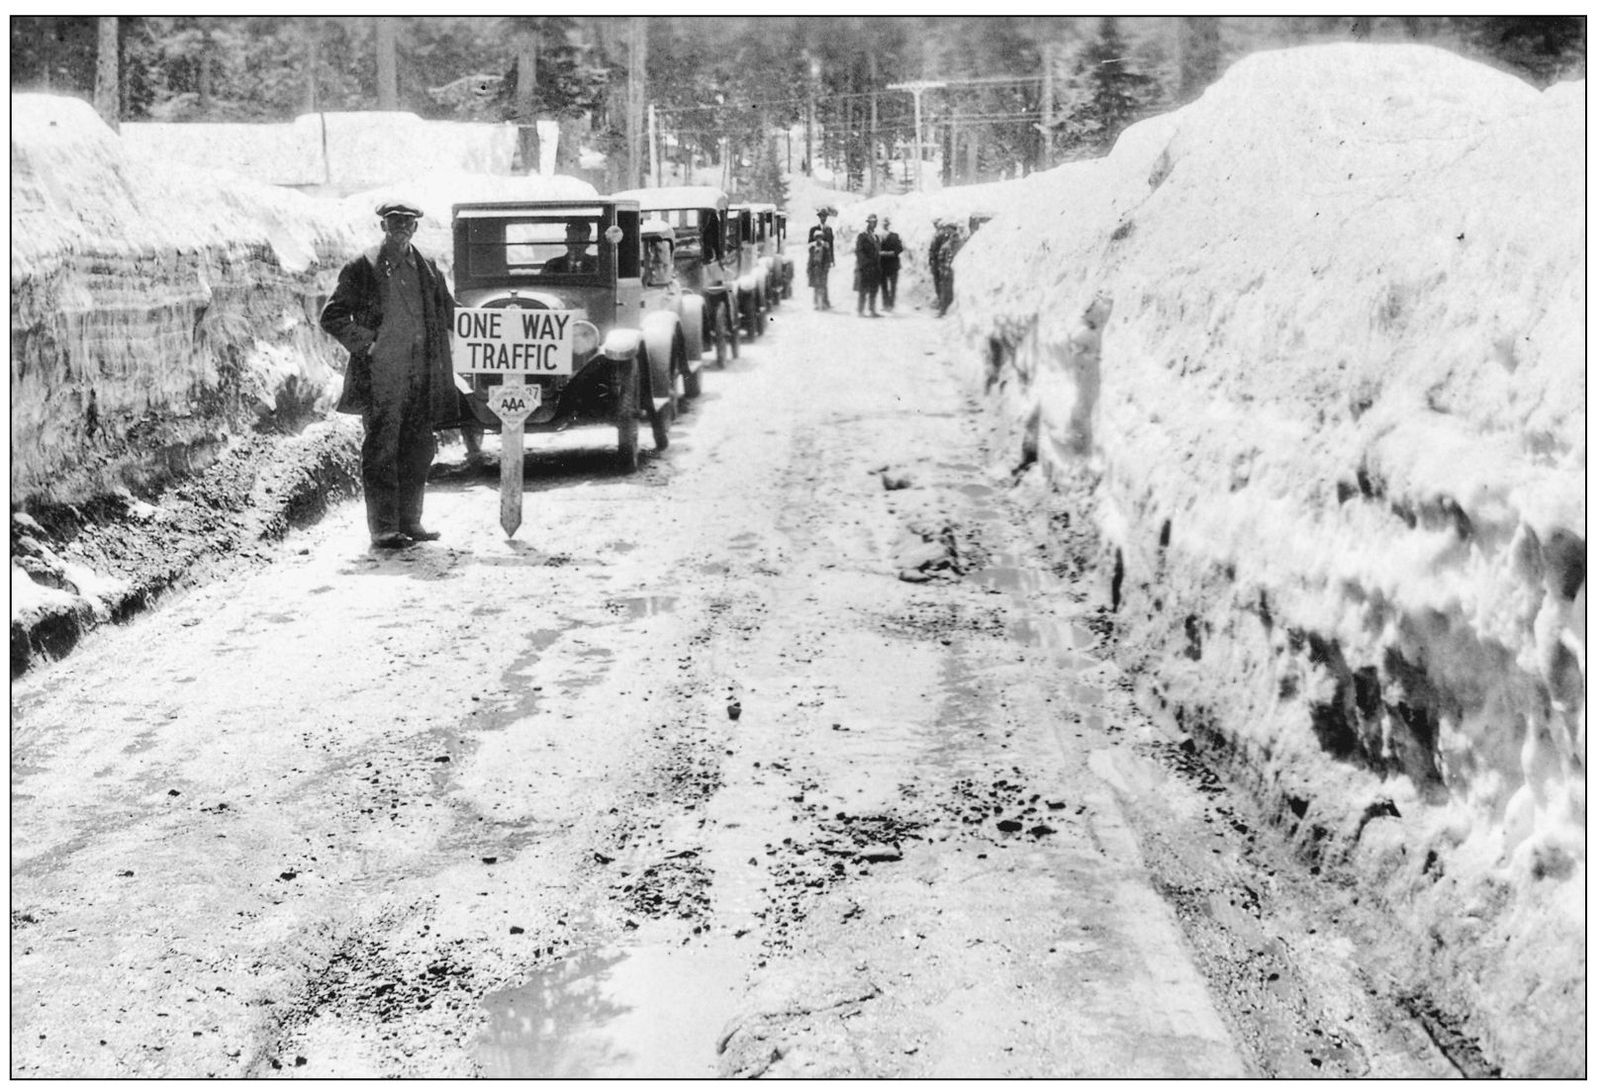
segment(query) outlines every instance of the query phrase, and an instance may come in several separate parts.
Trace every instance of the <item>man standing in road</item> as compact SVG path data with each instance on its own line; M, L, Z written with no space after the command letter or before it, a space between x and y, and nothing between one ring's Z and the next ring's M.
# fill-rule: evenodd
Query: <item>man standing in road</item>
M828 294L828 272L835 265L834 252L834 230L825 223L831 211L828 207L817 208L819 223L810 228L808 238L810 249L810 283L815 289L815 306L827 310L831 306ZM811 253L814 242L822 243L822 252L818 283L813 280L813 266L811 260Z
M858 234L855 246L856 267L855 272L855 289L857 293L857 314L863 316L866 302L871 317L880 317L876 302L879 290L880 250L875 234L878 219L873 213L867 217L866 227Z
M436 265L410 245L422 210L407 201L387 201L376 208L384 235L382 244L347 263L340 272L337 287L321 313L320 326L351 353L337 412L360 414L363 420L362 477L369 533L375 548L393 549L441 537L421 525L425 483L435 451L434 429L458 426L462 405L452 372L449 337L456 303Z
M957 238L956 227L948 220L938 219L934 221L936 233L931 243L928 260L936 293L938 317L944 317L953 302L953 276L952 261L956 250Z
M888 217L882 224L882 231L879 237L879 261L882 297L882 305L887 312L894 309L900 269L900 260L904 247L899 235L891 229L891 222Z

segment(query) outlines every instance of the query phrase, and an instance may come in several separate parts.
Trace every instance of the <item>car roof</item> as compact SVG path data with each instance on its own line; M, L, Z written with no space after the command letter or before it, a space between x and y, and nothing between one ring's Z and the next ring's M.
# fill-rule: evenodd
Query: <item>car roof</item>
M777 207L774 203L758 202L747 202L735 207L744 207L756 212L773 211L778 211Z
M613 195L614 199L636 201L643 210L660 210L690 208L725 208L728 204L728 194L714 186L672 186L621 191Z
M638 204L631 200L624 200L613 197L582 199L480 202L459 203L452 206L453 218L465 217L470 218L503 216L518 213L537 215L571 213L595 215L599 213L604 214L610 206L626 211L638 210Z

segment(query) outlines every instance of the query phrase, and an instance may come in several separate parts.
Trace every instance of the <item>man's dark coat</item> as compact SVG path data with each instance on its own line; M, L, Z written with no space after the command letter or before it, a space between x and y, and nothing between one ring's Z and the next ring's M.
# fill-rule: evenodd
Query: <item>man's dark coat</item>
M383 320L382 301L376 270L380 251L377 247L348 262L341 270L335 292L321 312L320 326L351 353L336 411L361 415L378 400L400 402L406 395L406 376L375 375L371 349ZM435 263L411 248L423 299L426 357L429 370L430 421L434 428L454 427L462 418L461 401L454 381L450 353L450 336L456 303Z

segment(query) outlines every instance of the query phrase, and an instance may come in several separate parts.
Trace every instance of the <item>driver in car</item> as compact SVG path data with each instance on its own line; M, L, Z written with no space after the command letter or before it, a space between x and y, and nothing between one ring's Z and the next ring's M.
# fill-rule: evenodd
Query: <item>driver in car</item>
M591 225L587 220L568 220L565 235L567 252L547 261L542 268L543 273L576 274L592 274L597 272L597 257L587 252L591 237Z

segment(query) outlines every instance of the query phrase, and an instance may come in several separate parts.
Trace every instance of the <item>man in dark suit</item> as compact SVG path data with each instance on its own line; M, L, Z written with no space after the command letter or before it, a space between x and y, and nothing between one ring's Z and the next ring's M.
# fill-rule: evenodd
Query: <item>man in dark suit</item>
M879 290L880 250L875 233L878 217L870 213L864 229L857 237L855 248L856 265L854 282L857 293L857 313L861 316L867 303L871 317L880 317L876 302Z
M384 241L342 267L336 289L321 312L320 326L351 352L337 411L361 415L363 421L362 476L369 531L374 547L391 549L441 537L421 525L424 488L435 451L434 429L458 426L462 406L451 366L450 333L456 304L438 267L410 245L422 212L415 204L391 200L377 206Z
M897 285L900 272L900 261L904 246L898 234L891 230L891 222L888 217L881 225L882 230L879 236L879 257L882 305L887 312L893 310L896 299Z

